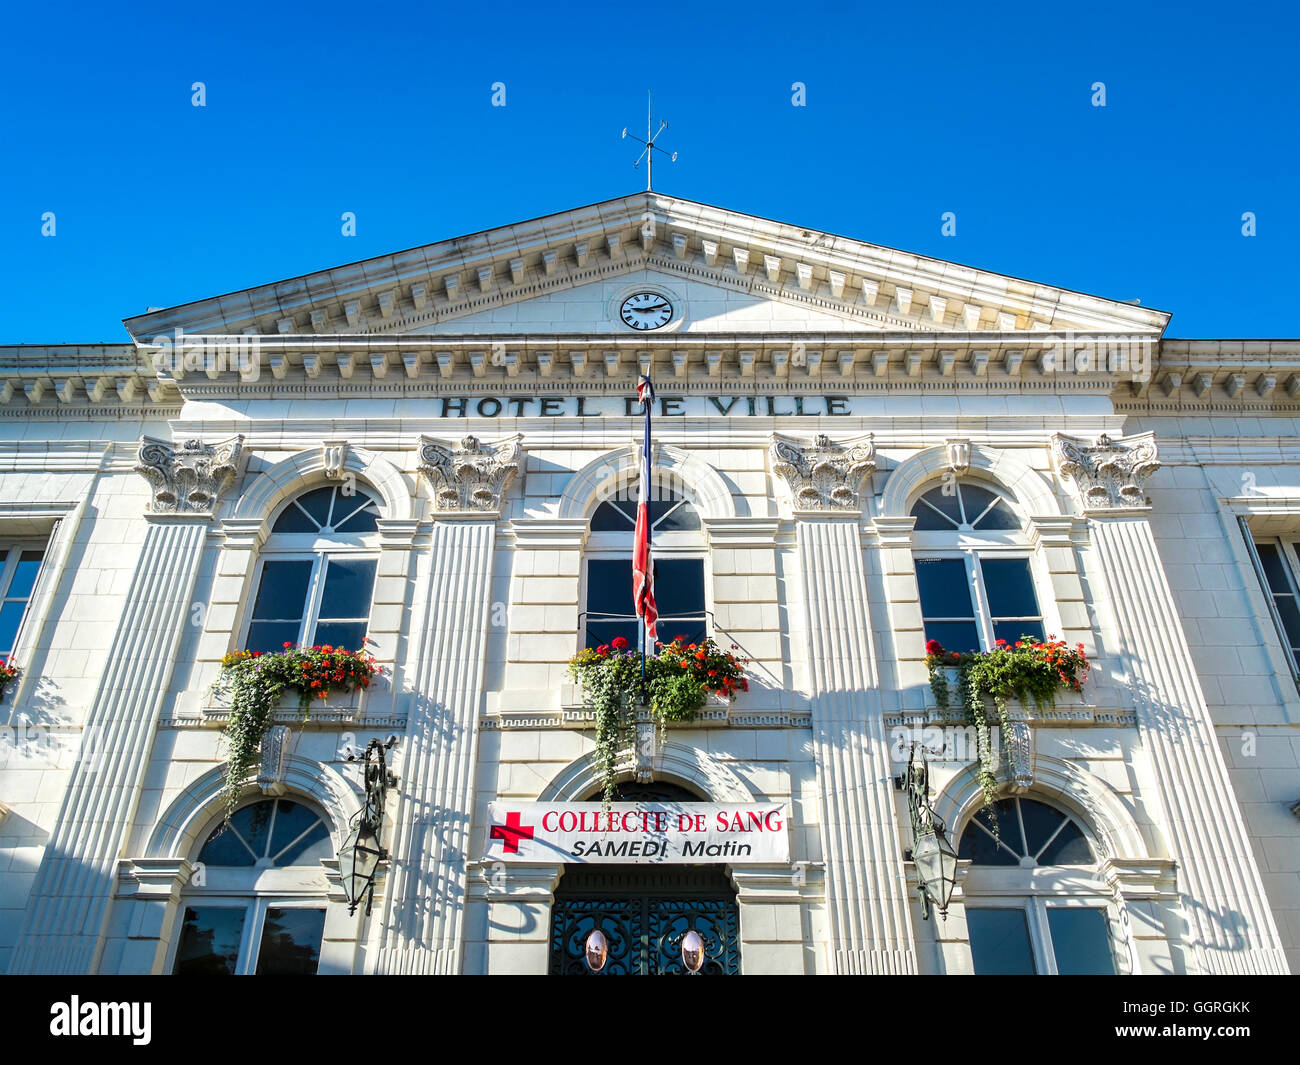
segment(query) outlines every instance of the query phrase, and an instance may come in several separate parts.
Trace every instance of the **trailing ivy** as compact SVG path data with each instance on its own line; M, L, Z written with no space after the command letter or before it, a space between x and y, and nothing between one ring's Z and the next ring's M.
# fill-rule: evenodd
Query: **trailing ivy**
M948 710L951 698L946 669L956 668L966 722L975 727L980 784L986 809L997 801L998 785L994 774L990 724L1005 725L1008 700L1014 698L1023 703L1032 700L1039 710L1054 705L1057 694L1062 690L1081 691L1090 667L1082 643L1071 649L1061 640L1038 641L1025 635L1013 645L999 639L992 651L961 653L945 650L937 640L927 641L926 648L930 685L939 709ZM991 720L987 711L990 701L996 712Z
M312 701L326 699L332 692L365 689L379 670L373 658L364 651L353 651L328 645L298 648L286 643L282 652L268 653L239 650L223 657L220 676L212 690L230 706L229 718L223 733L229 747L225 791L226 807L225 824L230 821L247 775L259 764L261 743L286 689L296 690L304 722L308 719Z
M648 705L659 726L694 720L710 693L731 698L749 687L743 671L747 661L721 649L711 638L689 644L680 636L645 659L644 677L639 652L629 649L628 640L618 636L610 644L584 650L569 661L569 675L582 686L585 706L594 713L596 728L596 758L602 786L602 800L607 807L612 801L617 785L616 769L619 752L629 739L638 706Z

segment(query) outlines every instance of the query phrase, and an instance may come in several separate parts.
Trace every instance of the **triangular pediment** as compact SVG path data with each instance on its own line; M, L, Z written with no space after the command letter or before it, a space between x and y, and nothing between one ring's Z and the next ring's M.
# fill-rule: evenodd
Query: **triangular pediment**
M616 313L619 302L639 286L664 293L674 304L674 319L663 329L688 333L842 332L1003 333L1051 331L1160 334L1169 314L653 193L639 194L131 318L126 326L140 342L181 329L188 333L332 336L498 334L558 335L631 333Z

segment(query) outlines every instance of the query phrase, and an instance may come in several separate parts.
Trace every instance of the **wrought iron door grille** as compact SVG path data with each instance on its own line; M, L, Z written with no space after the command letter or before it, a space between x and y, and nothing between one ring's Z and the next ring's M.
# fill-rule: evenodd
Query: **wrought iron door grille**
M602 975L685 975L686 971L681 958L681 940L692 928L700 933L707 947L703 975L734 975L739 973L739 919L735 895L724 873L711 869L679 868L675 870L640 867L625 871L615 867L591 868L570 866L561 882L551 913L551 975L590 975L583 953L588 935L599 926L607 938L610 953Z

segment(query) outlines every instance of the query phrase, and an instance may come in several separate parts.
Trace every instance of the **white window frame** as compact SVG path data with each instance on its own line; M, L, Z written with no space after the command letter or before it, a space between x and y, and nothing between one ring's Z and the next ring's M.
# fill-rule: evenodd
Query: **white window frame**
M1061 631L1050 581L1046 579L1038 553L1027 543L1023 532L1015 530L982 530L963 525L949 529L914 531L912 547L914 567L919 560L961 558L965 564L967 583L975 615L974 619L982 650L991 650L995 645L993 624L980 559L1024 559L1028 561L1030 578L1040 613L1039 618L1046 637ZM972 478L963 478L964 482L993 493L1012 514L1019 518L1020 512L1015 503L1000 487ZM913 499L909 512L936 486L930 484ZM918 588L918 604L925 615Z
M1038 975L1060 975L1048 920L1049 908L1082 908L1103 910L1108 947L1115 973L1122 976L1130 970L1118 907L1111 891L1099 877L1096 856L1101 853L1096 838L1076 815L1054 803L1032 794L1003 796L1041 803L1061 814L1063 821L1039 849L1040 854L1069 824L1081 831L1095 860L1091 865L1037 865L1034 856L1020 856L1020 866L971 864L962 883L963 909L1019 909L1025 912L1032 954ZM957 838L959 842L965 832L982 831L970 818ZM1016 823L1024 833L1023 814L1017 804Z
M260 552L256 569L239 635L241 647L247 645L249 632L254 621L253 613L267 562L313 561L297 644L309 647L313 645L324 589L327 559L367 560L376 562L376 581L378 577L378 533L321 535L308 533L294 534L271 534ZM374 608L374 590L373 584L366 619L368 624Z
M300 865L270 866L267 858L259 858L252 866L225 866L205 865L202 885L188 884L181 898L175 929L167 955L166 973L173 974L182 936L184 915L186 907L216 907L246 910L235 975L254 975L268 909L272 907L316 909L325 911L328 919L328 881L322 865ZM304 806L328 828L328 821L313 803L296 794L287 794L280 798ZM195 854L195 863L216 827L215 823L200 837L203 841ZM277 803L278 798L255 800L251 805L263 802ZM323 956L324 931L317 956Z
M1038 975L1060 975L1048 920L1048 910L1058 908L1097 909L1103 913L1108 948L1116 975L1126 974L1127 958L1123 950L1118 949L1120 924L1117 909L1104 884L1092 879L1090 870L1065 868L1019 870L1011 868L990 867L976 871L973 867L964 886L964 909L1017 909L1025 912L1032 955ZM981 885L978 881L986 877L989 883Z
M1247 526L1245 531L1249 541L1248 546L1259 583L1273 621L1279 645L1293 676L1300 676L1300 667L1292 651L1289 637L1276 604L1276 596L1268 581L1266 572L1258 553L1258 545L1265 544L1278 548L1283 564L1284 574L1291 593L1300 607L1300 553L1296 549L1296 536L1254 534Z
M9 602L24 602L23 611L15 632L13 648L8 651L0 649L0 660L15 654L22 645L25 631L30 619L32 603L40 587L41 576L48 563L49 542L37 539L0 539L0 605ZM12 597L8 595L21 555L28 551L41 551L42 557L36 580L30 594L24 598Z
M319 910L328 917L328 899L323 888L319 896L260 894L241 895L232 893L218 894L204 894L199 891L188 892L181 898L176 929L168 955L166 973L174 973L182 937L184 917L187 908L217 908L243 910L245 915L234 975L255 975L267 914L270 908ZM318 964L324 948L324 929L322 929L322 939L318 947Z
M959 558L965 562L967 588L970 593L975 615L974 619L982 650L991 650L995 644L994 629L980 559L1025 559L1029 565L1029 574L1040 613L1038 618L1044 630L1045 637L1051 633L1060 631L1059 625L1053 628L1048 614L1050 598L1043 595L1034 553L1023 546L1013 545L1006 547L984 544L979 547L966 547L928 550L918 549L913 552L914 565L918 561ZM920 604L924 618L924 605Z
M702 561L702 577L704 592L704 626L706 635L713 635L714 595L707 535L701 517L701 528L697 531L671 531L654 533L652 541L652 561L697 560ZM577 641L577 651L586 646L586 629L589 580L589 562L593 560L631 560L634 545L633 530L589 532L584 548L579 593L582 606ZM698 505L683 493L678 494L698 512ZM673 635L661 631L660 640L667 643Z

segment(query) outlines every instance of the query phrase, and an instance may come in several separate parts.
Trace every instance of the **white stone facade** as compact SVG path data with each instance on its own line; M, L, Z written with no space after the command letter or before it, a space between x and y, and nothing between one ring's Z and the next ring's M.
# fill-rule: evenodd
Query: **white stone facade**
M24 546L44 553L12 656L25 670L0 704L0 972L171 972L185 904L221 893L194 873L199 850L222 813L223 709L210 693L224 654L243 646L274 516L301 492L350 478L376 498L380 519L361 552L376 563L368 633L384 679L365 693L317 707L306 724L288 703L273 788L320 813L336 848L362 801L360 774L345 749L397 734L381 871L371 912L349 916L334 861L296 869L276 898L323 900L319 972L547 972L552 901L564 867L484 864L487 802L584 800L597 789L592 724L565 670L582 645L594 507L636 477L641 419L627 404L640 371L656 380L655 475L694 504L702 528L664 551L702 559L710 631L750 657L750 692L667 734L652 773L716 802L788 802L791 864L728 867L739 908L739 966L744 973L970 973L967 907L979 897L1085 900L1104 910L1117 972L1284 973L1300 963L1300 720L1296 667L1253 544L1300 540L1300 342L1163 340L1167 315L647 193L128 321L136 344L0 349L0 552ZM1096 859L1086 871L1030 871L1018 887L967 870L946 919L920 917L899 773L898 738L945 728L929 688L916 558L932 548L911 515L918 496L953 477L1004 494L1018 521L991 549L1027 561L1045 630L1088 649L1093 679L1049 710L1024 709L1030 753L1003 793L1040 800L1077 819ZM934 809L957 837L981 799L971 758L931 763ZM673 301L671 326L639 333L619 323L620 300L644 288Z

